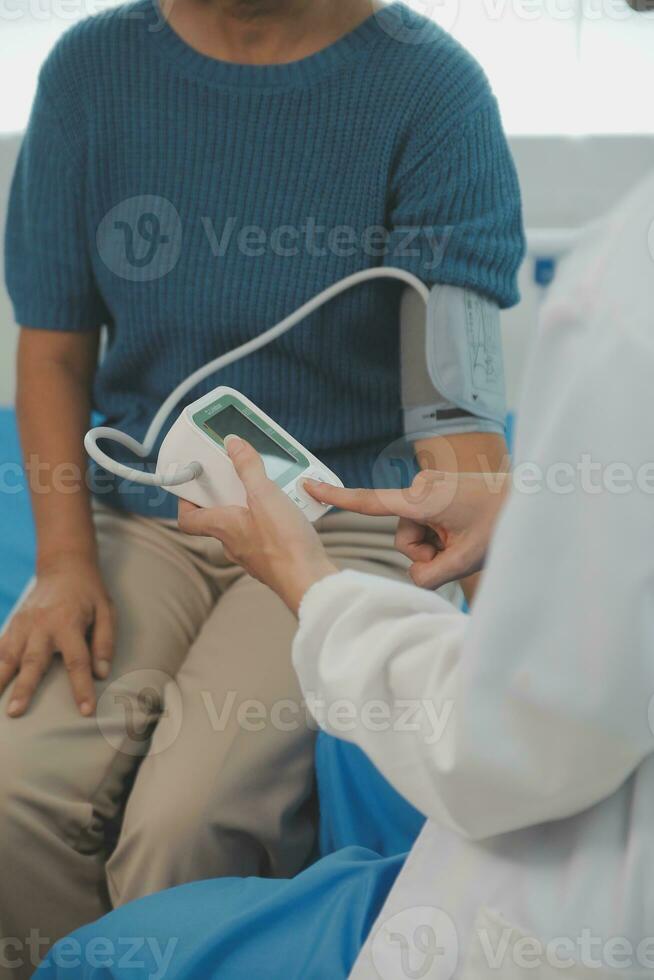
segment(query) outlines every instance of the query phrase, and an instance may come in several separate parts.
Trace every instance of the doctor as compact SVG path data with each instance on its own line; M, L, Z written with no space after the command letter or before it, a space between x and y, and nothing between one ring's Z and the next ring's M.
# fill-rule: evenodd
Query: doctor
M429 587L482 566L493 534L485 578L470 618L427 590L333 567L313 529L266 477L259 456L242 440L230 439L229 452L248 490L249 508L202 511L183 504L180 525L190 534L215 535L250 573L273 588L300 618L293 658L304 690L327 708L319 713L324 728L359 745L398 791L430 818L404 866L357 852L323 861L291 882L204 882L129 905L69 939L78 967L66 968L64 945L55 948L38 977L98 976L88 967L90 951L136 934L176 940L166 974L172 978L252 976L265 963L265 977L452 980L649 977L654 969L654 550L652 546L654 491L654 387L654 174L565 265L546 310L526 384L514 473L497 477L421 475L410 492L342 491L316 484L316 498L369 514L399 513L398 545L413 560L413 579ZM429 702L450 713L438 740L421 725L421 707ZM339 703L350 708L349 734L328 720ZM417 707L413 727L400 723L407 704ZM109 968L102 977L137 975ZM329 944L337 921L341 946ZM197 916L188 912L195 889Z
M654 656L654 446L650 424L654 415L654 175L617 211L565 269L547 309L528 377L514 474L488 489L481 478L463 479L453 502L449 481L421 475L416 496L315 488L316 497L364 513L395 513L404 518L399 544L414 561L414 578L427 586L478 567L508 482L514 483L496 531L487 572L471 619L427 591L331 567L317 541L265 479L259 462L243 443L230 448L249 485L251 512L182 512L181 525L193 533L215 533L248 569L274 587L301 619L293 657L303 687L328 705L347 698L359 723L345 737L359 745L399 792L430 818L386 904L352 973L356 979L409 977L567 977L650 976L654 968ZM430 745L421 731L391 724L381 733L363 722L369 704L398 705L428 699L453 709L440 741ZM434 544L444 522L443 553Z

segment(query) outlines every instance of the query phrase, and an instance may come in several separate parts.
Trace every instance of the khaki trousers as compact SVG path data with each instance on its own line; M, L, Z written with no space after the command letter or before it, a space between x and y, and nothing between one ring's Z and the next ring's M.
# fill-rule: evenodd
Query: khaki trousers
M218 876L294 876L308 861L314 845L313 746L315 725L308 721L289 655L296 621L274 594L226 560L219 542L183 536L173 523L124 515L99 507L96 522L103 572L118 613L118 639L112 677L98 686L97 718L81 718L74 704L64 668L58 659L47 675L27 716L12 721L5 716L9 692L0 700L0 978L28 978L49 943L125 902L189 881ZM341 566L404 579L407 565L393 547L395 521L330 513L317 526L329 555Z

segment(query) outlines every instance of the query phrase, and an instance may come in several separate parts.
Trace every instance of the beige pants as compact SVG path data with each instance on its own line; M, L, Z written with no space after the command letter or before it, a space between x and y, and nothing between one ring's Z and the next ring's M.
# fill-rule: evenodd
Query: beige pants
M112 677L98 687L98 717L84 720L77 711L60 660L49 671L27 716L16 720L6 718L8 691L0 701L0 978L28 978L50 942L124 903L168 887L203 878L230 875L293 876L311 855L315 834L313 787L313 724L309 724L289 655L296 621L274 594L227 561L217 541L183 536L173 524L98 509L96 520L103 572L118 612L118 641ZM393 547L394 521L332 513L317 525L329 554L340 566L404 578L406 565Z

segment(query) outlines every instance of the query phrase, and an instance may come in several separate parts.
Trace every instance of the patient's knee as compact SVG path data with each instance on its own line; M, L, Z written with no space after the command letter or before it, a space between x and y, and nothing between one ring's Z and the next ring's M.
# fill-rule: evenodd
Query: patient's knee
M84 804L67 790L65 775L58 774L56 762L49 754L47 742L32 738L22 728L20 722L1 719L0 725L0 866L4 868L38 849L40 845L56 838L74 844L79 838L82 828L90 822L91 804ZM0 875L6 880L8 875Z
M11 728L12 722L8 721L0 725L0 849L3 853L11 850L11 838L17 829L23 824L30 809L31 789L30 771L31 765L29 756L5 729Z

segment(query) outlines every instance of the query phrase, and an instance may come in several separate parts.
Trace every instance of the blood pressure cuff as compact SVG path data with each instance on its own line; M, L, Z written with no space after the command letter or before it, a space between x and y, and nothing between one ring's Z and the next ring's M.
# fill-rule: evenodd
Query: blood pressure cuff
M499 306L470 290L442 284L432 289L426 315L424 303L414 290L407 290L403 296L401 312L401 358L402 388L405 434L412 441L433 436L471 432L505 432L506 398Z

